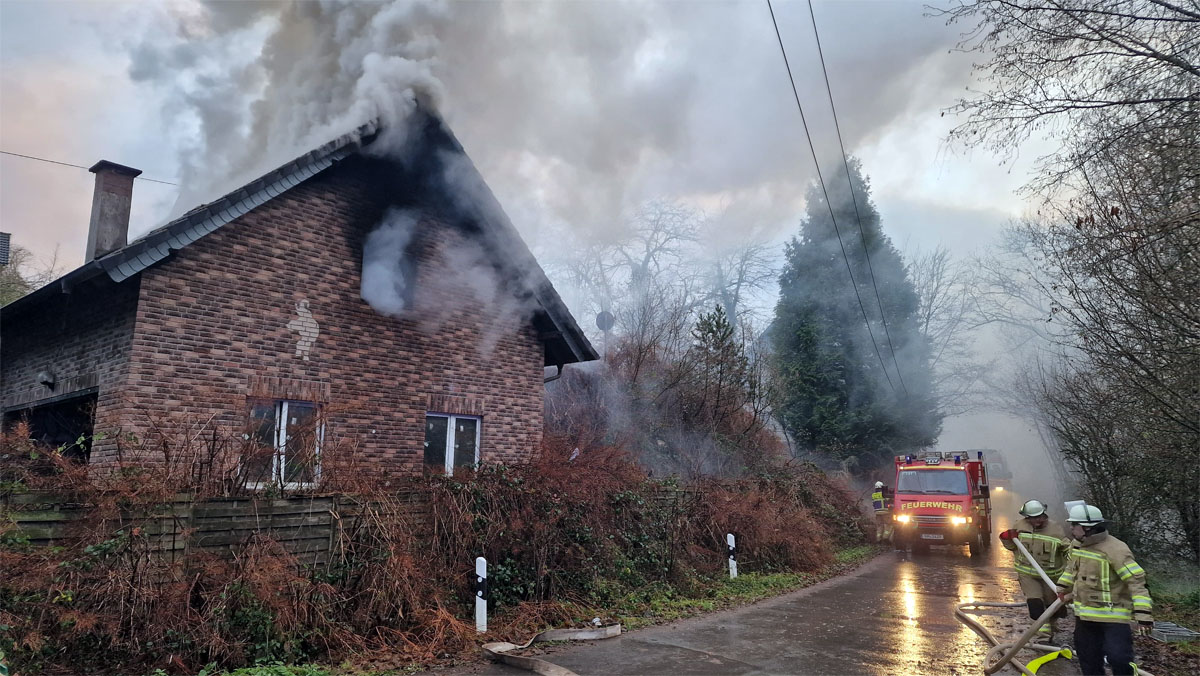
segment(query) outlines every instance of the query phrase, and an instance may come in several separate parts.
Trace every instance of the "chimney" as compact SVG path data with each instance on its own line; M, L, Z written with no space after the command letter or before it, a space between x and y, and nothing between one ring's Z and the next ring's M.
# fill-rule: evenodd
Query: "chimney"
M102 160L88 170L96 174L85 261L89 262L127 245L127 240L133 181L142 171L108 161Z

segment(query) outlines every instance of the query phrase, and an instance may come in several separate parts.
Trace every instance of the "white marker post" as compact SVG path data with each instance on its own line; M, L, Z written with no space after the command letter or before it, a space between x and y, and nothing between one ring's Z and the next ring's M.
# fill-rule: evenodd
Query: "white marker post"
M475 563L475 573L476 577L475 588L475 619L477 632L484 634L487 630L487 599L488 595L487 582L487 563L485 557L477 557Z
M731 579L737 578L738 572L737 572L736 549L735 536L729 532L726 537L728 556L729 574Z

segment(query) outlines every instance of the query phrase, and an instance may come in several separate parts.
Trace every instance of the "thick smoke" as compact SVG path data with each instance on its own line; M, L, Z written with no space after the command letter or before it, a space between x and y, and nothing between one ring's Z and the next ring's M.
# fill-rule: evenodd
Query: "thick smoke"
M161 90L172 104L163 116L180 146L184 189L176 210L188 209L377 116L394 132L420 99L431 103L447 119L528 239L534 242L566 226L586 241L611 241L624 233L626 217L651 197L684 200L697 207L740 215L730 229L778 233L793 223L811 167L766 7L742 3L447 3L423 0L399 2L205 2L160 8L158 26L129 48L133 79ZM946 68L944 50L956 36L913 5L865 15L845 5L817 5L824 31L854 39L825 41L849 150L878 136L888 125L915 113L935 117L937 103L918 109L912 83L922 81L921 94L944 90L943 104L951 102L950 84L968 63ZM805 7L780 7L780 23L813 127L831 129ZM821 152L832 152L828 135L818 132Z
M403 123L423 99L436 106L441 97L441 84L433 71L439 44L438 36L449 17L448 6L435 2L351 3L306 2L284 3L248 2L207 2L165 9L164 23L173 28L166 38L151 37L132 48L130 77L176 90L165 116L175 125L182 119L195 125L195 134L180 152L182 183L177 212L211 199L327 141L374 119L382 120L385 133L400 134L407 126Z
M412 269L406 253L419 219L418 214L405 210L390 210L376 228L366 236L363 248L363 259L361 277L361 297L373 308L382 314L394 317L402 317L408 308Z
M501 338L517 335L543 306L532 291L547 288L545 276L464 154L443 146L449 142L436 118L415 114L399 135L414 141L403 154L386 144L381 154L391 162L397 180L413 189L417 203L389 210L364 238L361 296L378 313L413 322L421 330L433 336L461 312L473 312L483 332L475 347L483 358L489 357ZM373 144L367 148L373 154L380 154Z

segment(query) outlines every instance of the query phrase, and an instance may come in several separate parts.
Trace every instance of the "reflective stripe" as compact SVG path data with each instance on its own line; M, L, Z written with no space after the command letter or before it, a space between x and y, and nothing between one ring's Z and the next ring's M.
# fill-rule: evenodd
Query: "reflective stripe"
M1032 549L1032 541L1043 541L1049 543L1051 547L1048 558L1044 561L1035 555L1035 559L1050 578L1055 579L1061 575L1064 568L1063 566L1051 566L1052 563L1060 560L1058 550L1062 545L1061 539L1030 532L1023 531L1018 534L1018 539L1026 540L1027 548ZM1035 577L1040 577L1037 569L1025 563L1025 556L1014 550L1014 567L1018 572Z
M1060 539L1049 536L1039 534L1030 532L1021 532L1018 536L1023 537L1027 536L1032 539L1041 540L1050 542L1056 546L1061 546L1062 543Z
M1144 570L1135 561L1123 567L1118 570L1118 574L1122 580L1126 580L1135 575L1144 574Z
M1132 615L1131 611L1123 608L1115 607L1100 607L1086 606L1076 603L1074 609L1076 616L1081 619L1115 619L1128 621L1132 619Z
M1112 604L1110 582L1110 565L1106 558L1101 561L1101 570L1099 578L1102 596L1102 601L1107 604Z
M1080 549L1072 549L1072 556L1082 558L1086 558L1101 561L1106 561L1107 559L1104 555Z
M1065 573L1059 578L1058 583L1061 586L1070 588L1073 585L1075 576L1073 573L1069 572Z
M1014 568L1017 572L1028 575L1032 577L1040 579L1040 576L1036 569L1023 563L1014 563ZM1056 579L1060 577L1063 572L1061 568L1051 568L1043 567L1043 571L1052 579Z
M1132 596L1134 609L1144 609L1149 610L1152 606L1152 601L1150 597L1144 596Z

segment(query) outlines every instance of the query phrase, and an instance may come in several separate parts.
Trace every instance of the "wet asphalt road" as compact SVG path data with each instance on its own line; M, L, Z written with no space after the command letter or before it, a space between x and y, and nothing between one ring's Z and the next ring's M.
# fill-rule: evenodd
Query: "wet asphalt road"
M981 674L986 644L952 616L956 604L966 601L1022 601L1011 565L1011 555L997 544L981 556L972 558L965 547L935 547L925 555L885 553L852 573L803 590L748 606L666 625L640 630L609 640L554 647L540 657L580 674L667 674L673 676L700 674L817 674L826 675ZM1029 623L1022 609L1001 609L983 616L983 623L999 636L1016 637ZM530 673L499 664L479 664L458 673L498 675ZM1038 674L1049 676L1077 673L1073 664L1060 661L1044 666ZM998 518L998 532L1009 525Z

